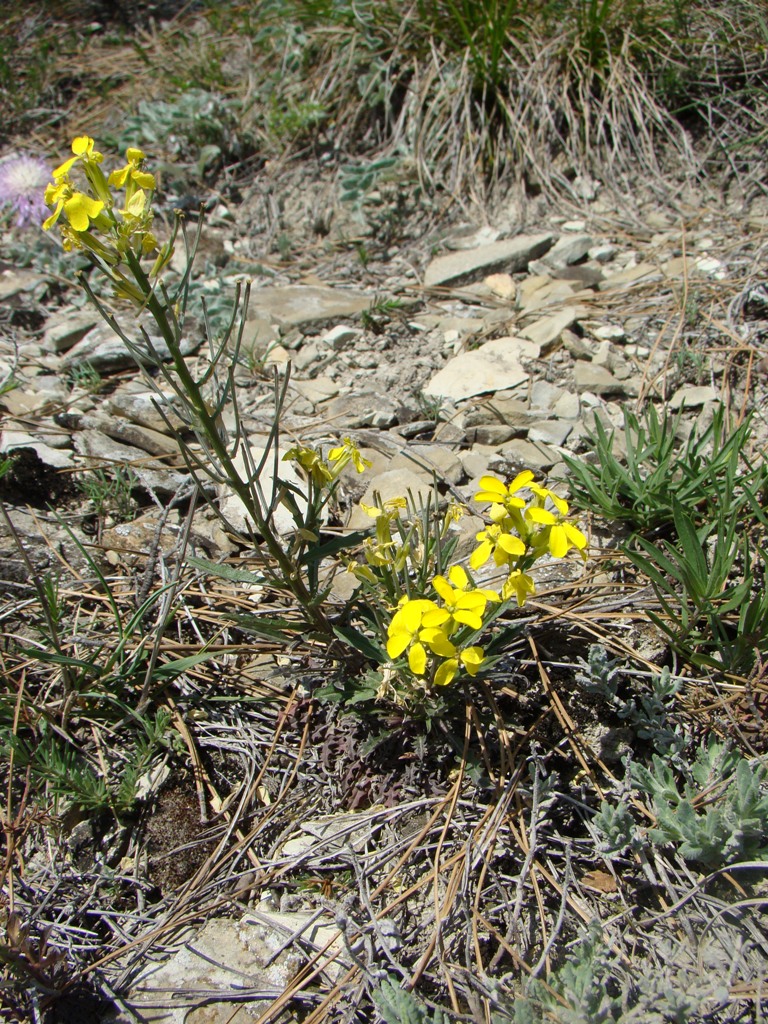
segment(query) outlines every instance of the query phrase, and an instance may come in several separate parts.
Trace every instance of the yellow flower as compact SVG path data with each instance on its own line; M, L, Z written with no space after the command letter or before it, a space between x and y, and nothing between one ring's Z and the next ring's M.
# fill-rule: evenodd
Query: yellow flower
M330 450L328 454L328 460L337 464L334 468L334 474L337 476L344 467L351 461L358 473L363 473L365 469L371 467L372 462L362 456L357 445L348 437L343 439L341 445Z
M518 570L513 570L509 575L502 588L501 595L504 600L508 600L514 595L516 598L518 606L522 607L529 596L532 596L535 592L535 587L533 579L528 575Z
M521 498L515 496L517 491L528 486L534 478L534 473L528 469L518 474L509 485L505 485L502 481L493 476L483 476L480 480L480 490L475 496L475 500L499 505L508 510L515 508L519 509L525 507L525 501Z
M391 659L395 660L407 650L410 670L416 675L424 675L427 664L427 647L436 655L449 658L455 655L456 649L442 629L435 627L424 627L423 621L426 614L435 609L439 610L434 602L426 599L411 599L404 602L395 613L388 627L387 653Z
M484 660L484 650L476 645L457 652L457 656L446 660L440 665L435 674L434 681L435 685L442 686L450 684L459 671L460 665L464 667L470 676L476 676L481 667Z
M47 205L56 207L53 213L43 222L43 229L48 230L56 223L63 211L72 228L78 232L84 232L88 230L91 221L95 219L104 209L104 203L75 190L65 181L57 185L49 184L45 193L45 201Z
M65 178L73 165L79 161L86 163L101 163L103 159L102 154L94 150L94 140L87 136L75 137L72 143L72 151L74 155L53 171L54 180L58 183Z
M125 186L127 181L141 189L155 190L155 179L153 175L140 169L146 155L138 148L128 148L126 154L127 164L122 168L114 170L109 174L108 181L109 185L121 188Z
M442 618L438 618L434 613L427 613L424 618L425 625L440 625L445 623L446 632L451 633L458 624L467 625L476 630L481 628L483 614L489 600L499 601L498 595L494 591L478 588L474 588L465 571L461 566L455 565L449 570L448 579L440 575L434 577L432 585L444 602L444 608L437 610L442 613Z
M283 457L282 461L295 461L311 478L316 485L320 487L334 479L333 473L317 450L305 446L297 445L290 449Z
M520 538L505 532L499 524L492 524L484 530L477 533L476 538L481 544L471 555L469 562L471 569L476 570L485 564L492 554L496 565L510 564L515 559L526 553L526 545Z
M587 545L587 539L581 531L570 523L557 517L549 510L536 507L531 507L526 510L525 516L528 520L544 528L531 540L532 546L540 548L548 548L552 556L556 558L563 558L573 546L583 553Z
M529 488L536 497L539 498L542 508L546 499L550 499L560 515L567 516L569 507L566 501L549 488L545 488L535 484L530 484Z
M360 501L360 506L367 515L372 518L386 517L389 521L399 516L399 510L407 508L407 502L405 498L401 497L394 497L383 502L383 507L372 506Z

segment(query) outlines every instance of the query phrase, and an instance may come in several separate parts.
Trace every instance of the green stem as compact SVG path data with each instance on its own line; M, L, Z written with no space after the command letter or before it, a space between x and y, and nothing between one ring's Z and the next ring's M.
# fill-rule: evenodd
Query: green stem
M169 320L166 305L161 301L135 255L129 252L127 256L128 265L145 298L145 305L154 320L169 351L182 388L193 408L199 429L205 436L221 466L228 481L248 512L272 556L280 568L281 575L313 626L326 633L332 632L328 619L321 607L316 604L302 577L300 567L286 552L253 496L249 484L242 479L222 438L215 419L210 412L198 385L187 366L178 343L177 332Z

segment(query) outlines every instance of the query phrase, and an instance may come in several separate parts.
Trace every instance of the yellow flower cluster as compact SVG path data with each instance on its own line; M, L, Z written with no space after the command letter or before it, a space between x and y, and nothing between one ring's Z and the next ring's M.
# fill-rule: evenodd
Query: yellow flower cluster
M306 446L296 445L283 455L283 461L295 461L316 487L321 488L336 481L344 468L351 462L358 473L362 473L373 464L362 456L357 445L347 436L339 446L332 448L325 459L318 449Z
M58 223L65 249L79 248L88 250L111 267L118 266L129 251L137 258L157 250L157 241L151 229L152 219L151 199L155 184L154 176L143 169L144 153L134 147L126 151L126 165L106 175L102 169L103 155L94 149L94 140L87 136L78 136L72 143L72 156L53 171L53 182L47 186L44 197L46 205L53 210L42 226L47 231ZM132 299L135 291L122 276L113 273L113 277ZM87 189L81 190L73 179L75 171L83 172Z
M475 571L492 557L497 566L509 566L509 573L500 595L505 601L514 596L521 607L534 592L534 582L525 570L545 554L561 559L574 547L584 556L587 545L586 536L567 519L569 509L567 502L551 490L534 483L534 474L527 470L520 473L507 485L494 476L483 476L480 481L480 489L474 498L477 502L491 502L488 512L491 524L475 535L479 545L470 556L469 565ZM517 492L527 489L533 496L527 501ZM546 507L549 502L554 508Z
M430 667L433 683L438 686L449 685L463 667L470 676L475 676L483 664L485 651L476 645L461 647L451 638L466 625L475 631L480 630L486 607L489 602L499 602L499 596L492 590L473 587L463 567L454 564L448 572L448 578L440 575L434 577L432 584L443 604L430 599L406 599L401 602L388 627L387 654L394 660L407 652L409 669L415 675L423 677Z
M438 686L450 684L463 669L474 678L486 660L483 648L472 643L488 623L484 618L489 605L514 599L521 607L534 592L534 581L526 570L546 553L559 559L575 548L584 556L588 539L568 519L568 503L552 491L535 483L533 472L524 471L508 484L491 475L482 477L475 501L489 503L489 525L475 536L479 544L468 559L471 570L478 570L492 558L497 566L506 566L509 572L500 592L476 586L462 566L453 565L446 576L436 575L430 580L437 599L418 597L401 599L388 625L386 650L393 662L406 655L409 672ZM395 499L382 508L363 507L376 520L377 538L364 548L369 566L391 565L399 553L389 527L406 504L403 499ZM521 497L522 490L529 492L528 498Z

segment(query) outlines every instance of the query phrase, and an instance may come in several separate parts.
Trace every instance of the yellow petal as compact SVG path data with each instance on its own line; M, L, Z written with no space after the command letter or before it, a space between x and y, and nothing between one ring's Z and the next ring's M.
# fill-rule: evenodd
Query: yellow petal
M508 486L508 492L511 494L528 485L534 478L534 473L528 469L519 473Z
M120 169L113 170L108 177L108 185L119 188L123 187L127 179L130 168L131 167L127 166Z
M566 535L570 541L577 549L582 550L587 547L587 538L580 530L569 523L564 523L563 525Z
M556 518L553 513L549 510L532 506L526 510L526 517L533 522L540 524L551 525L556 522Z
M553 525L550 531L549 542L550 553L556 558L561 558L566 555L569 547L565 531L562 525Z
M455 653L456 649L454 644L450 641L443 630L436 628L430 628L426 629L422 629L419 635L421 640L428 644L432 652L442 657L452 657Z
M416 643L410 648L408 658L410 670L416 675L423 675L425 671L426 667L427 658L425 649L421 643Z
M81 156L91 152L93 150L94 140L87 136L81 136L75 138L72 143L72 152L77 156Z
M437 593L445 602L451 604L454 600L454 589L446 579L442 576L438 575L433 578L432 585Z
M64 203L65 213L73 229L81 232L87 230L91 219L95 218L104 209L104 203L89 197L82 193L74 193L72 197Z
M448 577L452 584L462 591L471 583L463 567L459 565L453 565L449 571Z
M444 686L450 684L458 670L458 661L454 657L443 662L436 671L434 679L434 684L438 686Z
M470 676L474 677L480 669L484 660L484 650L478 646L474 646L466 649L460 653L460 659Z
M136 185L143 189L154 190L155 186L155 177L151 173L139 170L134 170L131 175L132 178Z
M392 660L396 660L403 652L409 644L411 637L406 633L400 633L390 637L386 645L387 654Z
M525 544L520 538L510 534L502 534L498 539L497 546L503 550L507 554L513 556L519 556L525 554L526 548Z
M487 491L497 496L488 500L497 500L504 498L508 492L506 487L501 480L491 475L487 475L480 478L479 485L482 491Z
M441 626L451 618L451 615L447 609L435 607L433 610L429 610L423 615L422 624L425 628L435 628Z
M480 545L470 556L469 563L471 569L476 570L483 566L488 560L492 551L492 545L488 540L484 540Z

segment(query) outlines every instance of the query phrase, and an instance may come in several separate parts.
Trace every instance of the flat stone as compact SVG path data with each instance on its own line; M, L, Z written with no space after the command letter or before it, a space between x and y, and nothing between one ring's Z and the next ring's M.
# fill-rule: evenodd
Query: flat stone
M371 296L355 291L316 285L291 285L282 287L272 286L255 289L251 292L248 319L264 319L284 327L300 327L355 316L370 308L373 300Z
M710 402L718 401L719 395L714 387L706 386L695 386L683 387L679 389L673 394L668 403L669 408L673 410L678 410L683 407L690 408L698 408Z
M549 445L562 446L572 431L574 425L562 420L545 420L531 425L528 432L528 440L532 442L542 442Z
M242 923L229 919L210 919L197 934L189 932L184 946L164 964L152 961L142 970L123 1001L131 1016L120 1014L113 1019L114 1024L126 1024L139 1018L147 1024L227 1024L232 1020L233 1006L242 1005L244 989L254 990L253 1000L263 1007L275 1000L288 985L302 961L286 952L269 967L265 966L273 953L277 953L281 942L291 933L271 927L266 934L257 933L250 914Z
M67 350L82 339L86 333L95 327L100 321L98 314L73 310L61 317L50 320L42 337L42 345L46 350L59 353Z
M447 249L457 251L462 251L470 249L475 249L480 246L495 242L499 237L500 231L488 225L484 225L478 228L472 227L460 228L445 239L444 243Z
M20 269L18 270L5 270L0 273L0 301L5 301L21 294L32 290L39 285L47 283L44 276L28 270Z
M609 243L601 243L592 247L588 252L589 259L601 264L611 262L616 256L618 252L618 248L614 245Z
M514 273L525 269L529 261L545 253L552 245L553 236L549 233L503 240L480 246L474 249L452 253L434 258L426 269L424 281L425 288L457 283L474 279L481 275L499 271Z
M527 402L503 392L499 392L464 412L463 423L464 429L485 425L501 425L517 429L522 428L527 428L531 421L531 414Z
M565 392L554 404L552 407L553 414L560 419L566 419L575 420L580 416L581 404L578 395L572 392Z
M589 391L597 395L622 394L628 394L632 393L627 386L627 382L619 381L606 367L597 365L593 363L579 360L574 364L574 377L576 386L580 392Z
M569 234L561 237L549 251L541 258L542 262L555 269L559 269L577 262L585 256L593 244L593 238L586 234Z
M432 313L418 314L408 323L416 329L425 330L441 330L444 334L450 331L456 331L461 338L482 331L486 324L484 319L470 316L442 315Z
M182 429L185 425L179 416L173 412L169 404L173 397L171 393L164 394L168 401L163 402L161 397L150 391L142 391L138 392L118 389L105 403L106 411L153 431L168 435L170 431L168 425L158 409L160 406L174 429Z
M0 395L0 407L12 416L17 417L23 417L32 414L40 415L52 407L60 403L61 399L56 400L52 398L51 394L34 390L24 386L17 386Z
M319 376L306 380L299 380L294 377L291 381L291 388L314 405L325 403L339 394L339 385L328 376Z
M324 333L320 340L321 343L331 348L335 351L340 351L344 349L351 343L358 339L362 333L360 329L351 327L346 325L337 325Z
M468 441L473 445L486 445L496 448L515 437L525 436L528 428L523 428L500 424L480 424L476 426L467 428L466 432Z
M97 372L106 373L137 366L137 360L148 367L154 363L154 357L146 349L138 330L133 334L133 339L143 354L135 358L122 339L112 331L107 324L96 326L68 351L62 361L63 369L76 368L88 364ZM203 335L200 329L189 322L182 335L180 346L183 355L190 355L202 345ZM150 338L160 360L166 361L170 359L170 352L164 341L150 332Z
M91 429L99 431L113 439L135 447L154 456L166 457L179 454L179 445L175 438L132 422L121 417L109 416L97 413L83 417L80 423L80 429Z
M572 298L575 292L579 291L580 285L566 280L554 279L545 275L535 275L524 280L518 289L517 306L523 312L531 312Z
M453 485L458 484L464 475L463 466L456 453L438 444L407 445L400 454L393 459L389 466L389 470L396 470L402 467L411 469L416 473L422 475L430 482L433 478L434 473L439 480L444 480Z
M338 430L371 427L386 429L397 423L398 416L396 403L391 399L377 392L369 391L355 392L353 391L339 396L331 400L324 411L328 423Z
M544 353L554 343L560 339L563 331L571 327L584 312L577 307L567 306L561 310L539 319L520 331L521 335L538 345Z
M178 542L181 530L181 522L179 512L173 509L167 516L158 509L153 509L130 522L122 523L104 530L101 536L101 546L116 557L109 560L115 564L119 560L136 561L136 556L147 556L153 553L155 543L166 554L170 553ZM162 530L158 535L158 527L162 521Z
M324 815L304 821L299 824L299 832L287 840L281 848L281 856L303 857L314 852L321 864L330 852L339 853L348 847L357 852L362 852L374 836L374 824L381 821L380 811L365 811L363 812L343 812ZM312 867L312 860L303 861L307 867Z
M514 387L528 379L528 375L520 364L517 348L507 339L496 339L486 343L475 350L461 353L449 361L428 383L424 389L425 394L457 401L477 395Z
M517 472L527 469L538 471L548 470L560 460L560 455L544 443L525 440L513 440L503 446L496 456L491 458L489 468L506 472Z
M74 434L74 447L91 468L107 468L116 464L132 471L140 482L159 495L173 495L191 480L189 474L165 467L161 467L155 459L139 448L113 440L99 430L85 429Z
M5 454L21 449L32 449L44 465L54 469L69 469L74 467L74 460L72 452L58 447L54 447L44 442L40 437L22 430L4 429L0 435L0 451Z
M621 342L626 339L626 334L625 330L622 326L615 324L584 323L582 320L582 325L589 334L600 341Z
M564 393L562 388L547 381L543 380L537 380L532 384L530 395L530 401L531 409L542 410L549 412Z
M509 353L515 352L519 359L535 360L541 356L542 350L542 346L534 340L527 337L515 335L506 335L492 340L500 343L503 342L506 348Z
M483 281L493 294L500 298L510 301L515 299L517 291L517 286L513 277L508 273L500 273L487 276Z
M663 275L654 264L646 263L640 263L635 266L612 274L598 284L598 290L606 291L629 288L637 284L646 284L661 280Z

